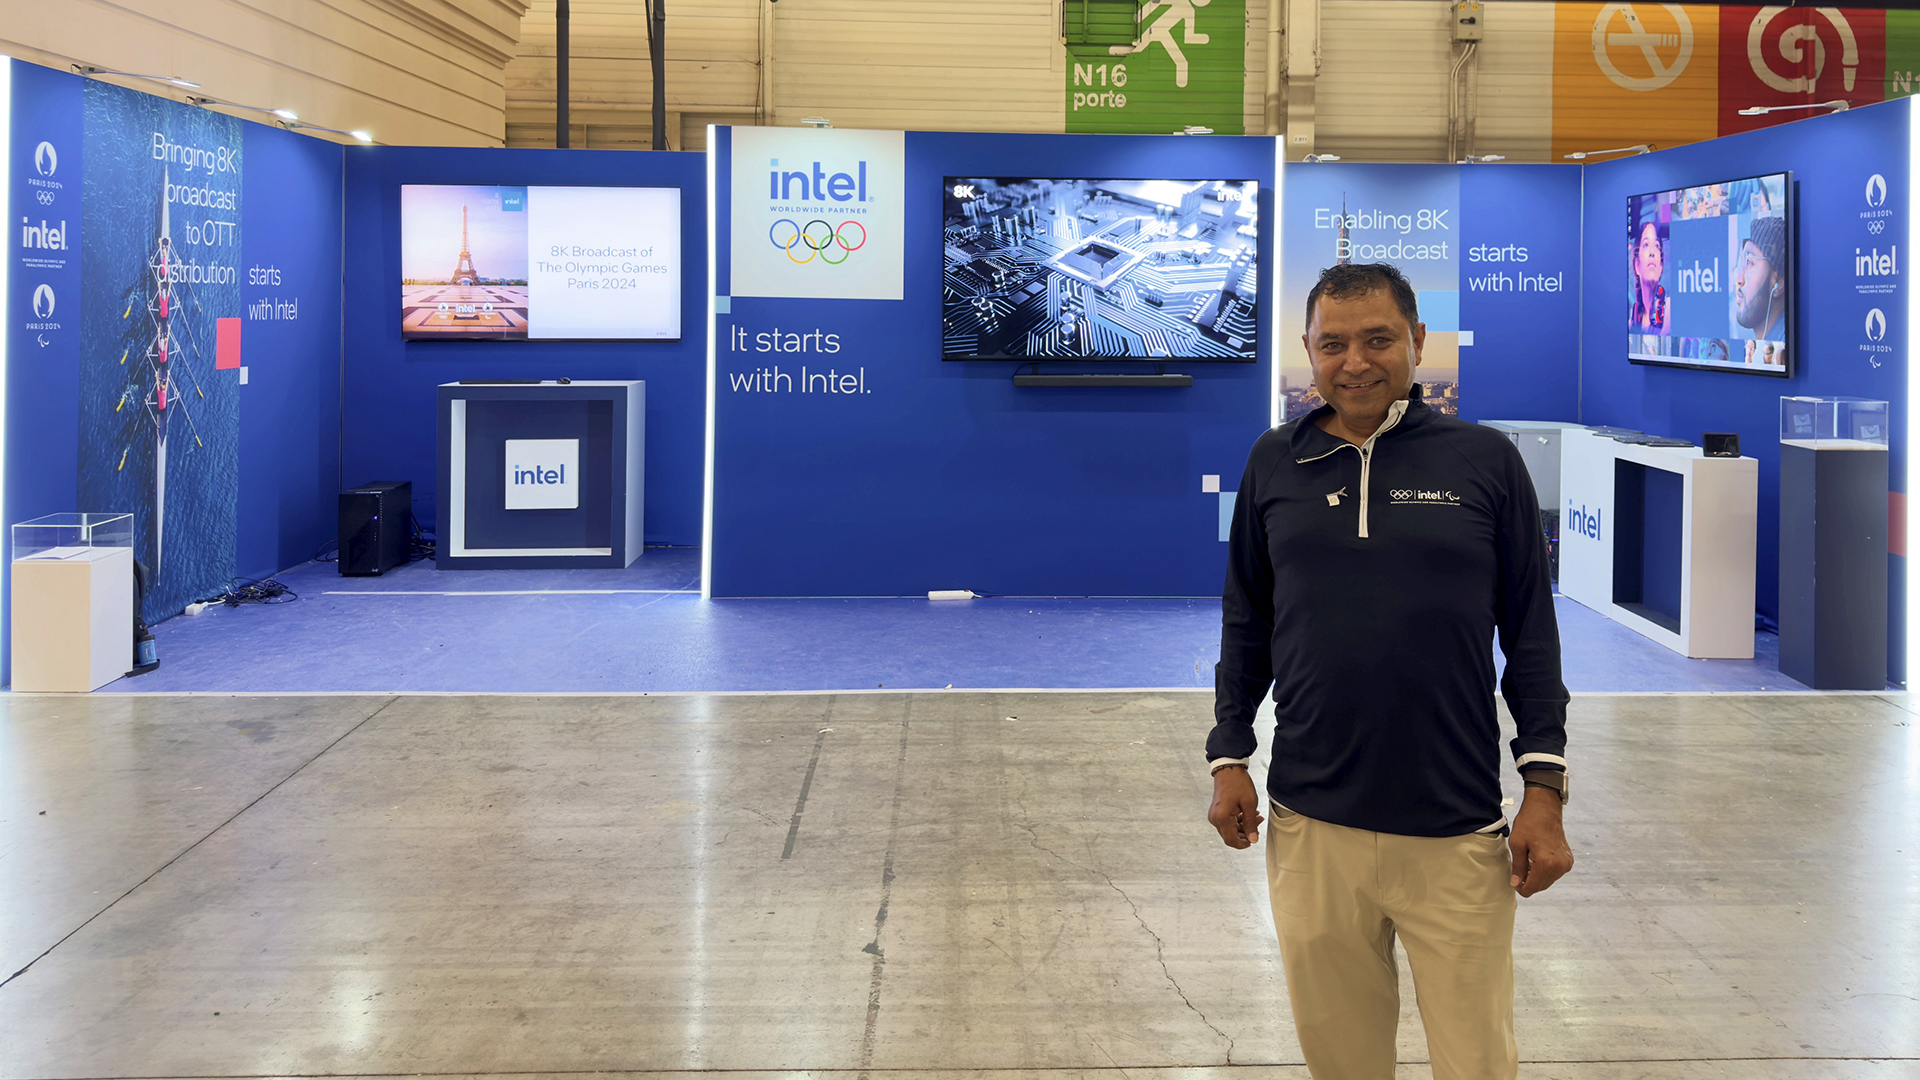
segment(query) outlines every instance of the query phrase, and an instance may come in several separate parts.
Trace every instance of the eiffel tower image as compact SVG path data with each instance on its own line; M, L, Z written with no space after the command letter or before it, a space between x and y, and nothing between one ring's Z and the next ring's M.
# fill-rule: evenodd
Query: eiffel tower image
M450 276L449 281L461 285L472 285L478 282L479 276L474 266L469 248L467 214L467 206L462 206L462 234L461 249L455 269Z

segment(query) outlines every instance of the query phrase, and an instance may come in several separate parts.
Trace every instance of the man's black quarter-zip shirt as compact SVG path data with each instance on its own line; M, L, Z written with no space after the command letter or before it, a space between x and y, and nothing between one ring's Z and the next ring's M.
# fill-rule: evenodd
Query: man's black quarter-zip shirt
M1492 429L1437 414L1417 400L1397 403L1379 432L1359 447L1320 429L1327 406L1263 435L1253 447L1236 499L1230 536L1220 664L1216 668L1216 724L1206 744L1209 761L1249 759L1256 749L1253 721L1257 705L1271 686L1277 715L1268 794L1287 809L1333 824L1402 835L1450 837L1503 825L1493 645L1496 634L1507 662L1500 687L1519 729L1511 753L1520 767L1564 769L1566 704L1548 561L1534 489L1516 447Z

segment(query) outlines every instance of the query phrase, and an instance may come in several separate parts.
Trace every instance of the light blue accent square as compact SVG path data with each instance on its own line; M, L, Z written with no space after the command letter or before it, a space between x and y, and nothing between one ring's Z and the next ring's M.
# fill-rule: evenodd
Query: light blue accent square
M731 310L731 296L715 296L713 299L713 309L716 314L730 314Z
M1237 492L1223 491L1218 494L1218 510L1219 540L1226 543L1229 539L1234 508Z
M1417 303L1421 318L1430 332L1452 332L1460 329L1459 301L1459 290L1422 290L1417 292Z

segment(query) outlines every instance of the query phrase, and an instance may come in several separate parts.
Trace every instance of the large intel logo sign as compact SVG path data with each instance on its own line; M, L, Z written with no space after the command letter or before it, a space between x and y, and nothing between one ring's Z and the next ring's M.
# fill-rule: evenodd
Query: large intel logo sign
M898 300L903 298L904 134L891 132L739 127L732 129L731 281L725 288L733 296Z
M544 509L575 509L579 507L579 441L575 439L505 440L505 510Z

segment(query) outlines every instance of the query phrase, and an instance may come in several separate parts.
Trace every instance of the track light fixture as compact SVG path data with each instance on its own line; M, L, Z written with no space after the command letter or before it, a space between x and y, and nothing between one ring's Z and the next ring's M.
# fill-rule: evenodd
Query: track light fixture
M294 110L241 104L207 96L187 95L185 102L198 107L214 106L270 114L282 127L292 130L304 130L326 132L368 144L374 143L372 136L362 129L347 131L300 122L298 115ZM87 78L93 78L106 76L154 81L185 89L196 90L201 88L201 84L181 77L109 70L101 67L76 63L70 66L73 72Z
M1590 151L1577 151L1563 155L1563 159L1574 160L1584 160L1590 157L1615 154L1645 154L1651 152L1655 147L1650 144L1638 144L1631 146Z
M1738 110L1738 114L1744 116L1758 116L1780 111L1826 108L1833 112L1846 111L1851 107L1848 101L1838 99L1824 102L1767 106L1753 106Z
M1307 162L1336 162L1341 160L1340 155L1330 154L1309 154L1304 156L1303 160Z
M185 89L199 89L201 84L178 77L108 70L88 65L73 64L71 70L75 73L88 78L106 76L140 79L165 83Z

